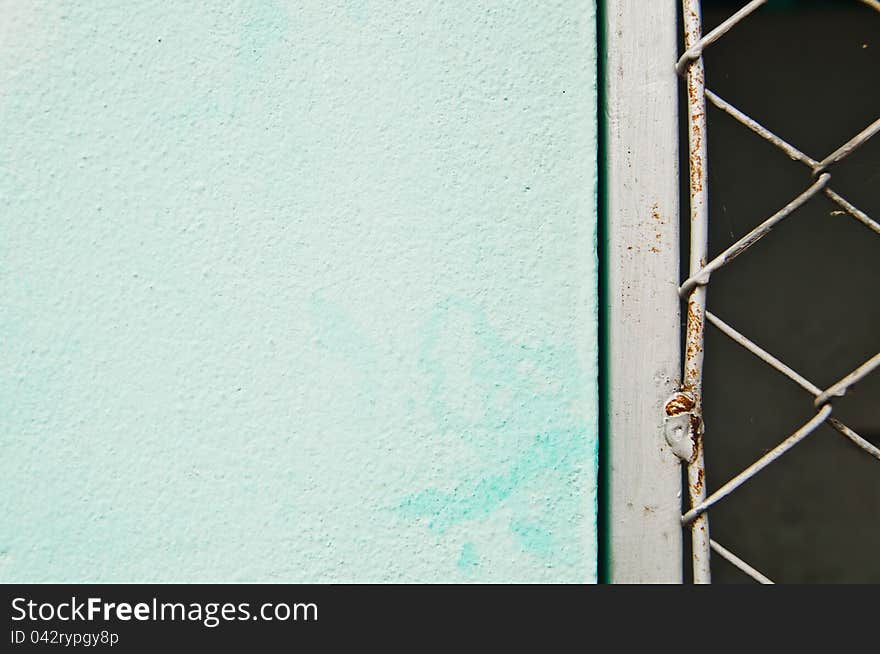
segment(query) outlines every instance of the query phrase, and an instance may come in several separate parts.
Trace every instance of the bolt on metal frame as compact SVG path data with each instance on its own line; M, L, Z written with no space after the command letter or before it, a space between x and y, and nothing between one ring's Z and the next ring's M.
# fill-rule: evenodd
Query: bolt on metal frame
M880 224L832 190L829 167L847 157L880 131L880 118L820 161L808 156L705 87L703 51L767 2L763 0L750 1L706 35L702 35L700 0L683 0L685 49L676 66L677 73L685 79L687 92L690 210L690 240L689 277L679 286L679 295L687 304L687 316L682 389L673 395L666 404L667 438L673 449L686 464L690 507L681 517L682 525L691 530L693 577L695 583L711 583L710 552L714 552L760 583L774 582L709 537L708 509L734 491L815 431L822 423L827 423L869 455L880 460L880 450L832 415L832 401L880 366L879 352L839 381L825 389L816 386L705 308L711 273L729 264L815 195L823 194L876 235L880 236ZM816 414L775 447L707 496L703 450L702 387L704 331L707 322L813 396ZM808 168L813 178L803 192L715 258L708 260L708 172L706 120L707 101ZM880 0L850 0L862 3L880 12ZM681 424L687 425L683 437Z

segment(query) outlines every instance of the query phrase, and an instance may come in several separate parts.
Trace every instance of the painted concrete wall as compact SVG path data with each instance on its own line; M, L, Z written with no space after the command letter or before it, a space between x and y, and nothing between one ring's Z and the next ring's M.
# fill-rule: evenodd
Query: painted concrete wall
M0 485L4 497L0 535L0 581L590 581L596 577L595 17L592 0L541 2L234 1L212 2L2 0L0 27Z

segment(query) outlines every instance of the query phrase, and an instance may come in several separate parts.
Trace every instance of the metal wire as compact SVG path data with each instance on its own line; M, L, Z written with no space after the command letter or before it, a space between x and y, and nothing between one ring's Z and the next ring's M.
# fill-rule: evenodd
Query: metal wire
M689 96L688 109L690 184L690 276L694 276L705 266L708 253L708 167L706 128L706 98L702 91L705 85L702 56L690 60L685 71ZM706 488L704 482L704 459L701 416L702 412L703 334L707 290L705 283L694 286L687 298L686 358L682 383L694 401L692 411L694 428L691 438L694 445L687 467L688 493L692 506L700 505L706 499ZM693 575L696 583L709 583L711 578L710 561L710 547L708 516L700 514L694 519L691 530ZM701 40L701 19L699 3L685 1L686 7L684 16L685 36L685 48L697 48Z
M829 167L845 159L880 131L880 117L821 160L814 159L705 87L702 52L766 4L766 0L755 0L747 3L705 36L701 34L701 0L682 0L683 6L685 51L675 66L677 71L686 81L688 103L690 222L691 234L689 275L679 288L679 294L687 303L686 343L682 389L695 399L691 422L694 453L687 461L690 508L682 516L682 524L691 528L694 583L711 582L710 549L761 584L773 583L770 579L709 537L708 510L809 436L823 423L827 423L862 451L880 461L880 450L832 415L832 402L880 367L879 352L824 391L705 308L708 287L712 273L743 254L781 222L817 194L822 193L875 234L880 236L880 224L832 189ZM704 330L707 321L735 342L814 396L815 415L776 446L707 497L703 451L702 387ZM803 192L712 260L708 262L708 173L706 115L706 100L808 168L814 179ZM864 4L880 12L880 0L858 0Z
M682 284L679 293L686 298L696 286L708 284L710 274L729 263L769 233L772 228L799 208L824 188L830 180L830 174L824 172L818 180L785 206L763 222L757 227L728 248L717 257L701 268Z
M755 580L762 584L774 584L774 582L751 566L738 557L715 541L711 540L710 542L712 550L728 561Z
M772 367L782 373L817 398L824 393L821 389L807 380L775 357L748 339L712 313L707 311L706 316L707 320L726 335ZM880 461L880 450L853 430L835 418L830 417L826 420L831 426L857 446Z
M808 436L828 418L831 412L831 407L826 405L816 415L800 428L774 448L749 466L700 503L694 506L682 516L681 520L684 525L689 524L710 507L731 493L766 467L778 459L789 450Z

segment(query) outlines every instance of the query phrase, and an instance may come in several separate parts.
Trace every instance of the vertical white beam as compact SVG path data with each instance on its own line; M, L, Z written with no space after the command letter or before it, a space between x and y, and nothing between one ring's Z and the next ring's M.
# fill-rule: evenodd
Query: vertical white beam
M682 579L681 480L680 461L670 450L664 435L664 401L676 390L680 373L680 335L678 287L679 263L678 81L674 69L677 56L677 12L675 0L606 0L604 11L604 117L605 156L604 167L607 341L607 407L609 414L606 454L610 466L608 487L609 577L613 583L679 583Z

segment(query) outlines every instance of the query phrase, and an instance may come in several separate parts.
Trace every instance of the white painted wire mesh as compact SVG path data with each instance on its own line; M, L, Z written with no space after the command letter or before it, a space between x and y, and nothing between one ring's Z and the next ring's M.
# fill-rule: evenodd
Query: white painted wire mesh
M824 389L811 382L717 316L706 309L707 295L712 273L730 264L813 197L823 194L876 236L880 236L880 223L833 190L831 166L845 159L880 131L880 117L832 152L820 159L815 159L781 138L706 87L702 53L742 21L746 20L769 0L755 0L747 3L706 35L702 34L700 0L683 0L684 37L685 51L677 65L677 71L685 80L687 94L690 212L689 275L678 291L687 304L683 389L667 404L667 414L672 418L686 414L691 445L677 451L687 463L688 491L690 507L682 517L682 524L691 530L694 583L709 583L711 579L710 552L714 552L760 583L774 583L764 575L709 536L708 510L728 496L826 423L868 455L880 460L880 450L833 415L833 401L880 366L880 352L873 356L834 384ZM707 496L703 450L702 395L704 329L706 322L796 384L813 397L815 413L805 424L793 426L789 436ZM805 190L713 259L708 260L708 170L706 117L707 101L806 167ZM880 12L880 0L847 0L862 3Z

